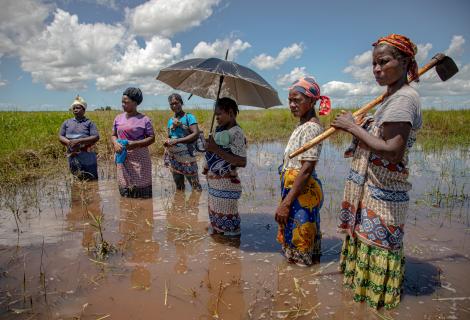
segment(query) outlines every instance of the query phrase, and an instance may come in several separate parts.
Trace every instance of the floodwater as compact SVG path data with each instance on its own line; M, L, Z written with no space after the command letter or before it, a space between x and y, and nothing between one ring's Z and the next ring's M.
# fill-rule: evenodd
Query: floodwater
M449 151L441 153L426 153L416 150L410 155L413 187L405 237L406 275L401 304L391 311L370 309L366 304L353 302L351 293L341 285L342 277L337 269L342 237L335 231L337 214L349 161L342 158L342 149L326 143L316 172L323 182L325 199L322 211L323 253L320 264L305 268L288 264L280 254L275 238L277 229L273 216L279 197L279 180L276 169L282 160L283 143L251 145L249 151L247 168L239 170L244 188L240 206L242 222L242 235L238 240L208 237L205 230L208 222L206 182L202 176L203 192L175 192L169 172L156 161L154 166L153 199L144 200L120 198L112 167L101 166L100 181L87 183L72 182L65 176L49 182L44 181L3 196L0 214L0 319L321 319L470 319L470 203L468 187L470 153L461 151ZM107 259L99 260L95 253L101 242L100 227L103 239L115 249Z

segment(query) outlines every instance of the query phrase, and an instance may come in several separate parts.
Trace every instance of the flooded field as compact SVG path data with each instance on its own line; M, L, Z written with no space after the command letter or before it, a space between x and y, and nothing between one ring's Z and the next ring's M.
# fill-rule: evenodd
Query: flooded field
M242 225L242 238L229 240L207 236L205 229L208 222L206 182L202 176L203 192L176 192L169 172L156 160L154 170L153 199L143 200L120 198L112 166L101 165L100 181L88 183L74 182L65 177L52 181L42 181L32 186L2 195L0 215L0 319L322 319L470 319L470 201L469 197L470 153L460 151L448 151L441 153L425 153L415 150L410 156L413 187L407 224L405 228L406 275L402 302L397 309L375 311L363 303L354 303L348 289L341 287L342 276L337 270L342 237L336 233L337 215L349 162L342 158L342 149L326 143L317 171L323 183L325 199L321 213L323 238L321 263L308 268L287 264L280 254L275 238L277 227L274 221L274 212L279 199L279 181L277 169L282 160L283 143L251 145L249 151L247 168L239 170L244 188L240 206ZM108 250L110 255L102 261L96 253Z

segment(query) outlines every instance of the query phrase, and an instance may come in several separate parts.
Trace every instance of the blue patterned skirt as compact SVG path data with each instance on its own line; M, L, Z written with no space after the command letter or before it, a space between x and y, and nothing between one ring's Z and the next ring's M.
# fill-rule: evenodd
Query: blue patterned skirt
M228 176L222 176L216 175L209 171L207 176L208 186L208 204L210 224L209 233L215 233L222 234L226 236L236 236L240 235L240 217L238 211L238 199L240 199L242 191L242 187L238 177Z

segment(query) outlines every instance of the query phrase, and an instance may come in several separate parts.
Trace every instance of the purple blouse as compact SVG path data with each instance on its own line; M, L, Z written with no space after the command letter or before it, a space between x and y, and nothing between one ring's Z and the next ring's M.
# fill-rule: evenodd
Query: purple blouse
M154 136L154 130L150 118L140 113L133 117L127 118L125 113L117 115L114 121L113 128L113 132L119 139L123 139L132 141L141 140L146 138L150 136Z

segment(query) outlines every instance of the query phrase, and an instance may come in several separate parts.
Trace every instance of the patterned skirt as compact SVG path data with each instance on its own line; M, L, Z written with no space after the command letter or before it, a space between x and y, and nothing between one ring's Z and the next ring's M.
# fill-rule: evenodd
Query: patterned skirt
M151 160L148 148L144 147L128 151L126 159L123 164L117 164L117 179L121 196L136 198L148 198L152 197L152 171Z
M305 185L300 195L295 200L291 206L289 214L289 219L286 225L279 225L277 237L277 241L282 245L282 252L289 262L296 263L302 265L311 265L318 260L321 252L320 210L323 202L323 195L321 183L314 172ZM299 170L293 169L288 169L281 173L281 195L283 200L287 196L298 174Z
M238 177L220 176L213 174L210 171L207 175L208 187L208 206L210 223L209 232L213 234L221 234L227 236L236 236L240 235L240 217L238 211L238 199L240 199L242 191L242 187Z
M344 239L340 260L340 270L344 275L343 284L347 287L353 290L354 298L355 301L366 301L370 307L377 308L383 306L388 309L396 307L399 303L402 284L404 279L405 261L403 250L395 251L391 251L367 244L363 242L357 237L353 239L349 235Z
M176 145L169 147L165 150L164 158L164 162L165 166L169 167L172 172L178 174L189 176L198 176L198 171L197 160L195 156L189 150L187 144L180 143Z

